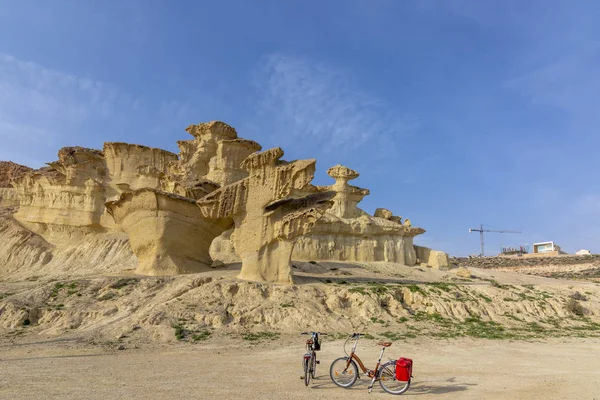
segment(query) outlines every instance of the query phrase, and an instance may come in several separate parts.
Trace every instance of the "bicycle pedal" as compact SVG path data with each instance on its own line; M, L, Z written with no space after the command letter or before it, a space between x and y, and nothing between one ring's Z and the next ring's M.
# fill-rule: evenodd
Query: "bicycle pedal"
M320 364L320 361L318 360L317 359L316 364Z

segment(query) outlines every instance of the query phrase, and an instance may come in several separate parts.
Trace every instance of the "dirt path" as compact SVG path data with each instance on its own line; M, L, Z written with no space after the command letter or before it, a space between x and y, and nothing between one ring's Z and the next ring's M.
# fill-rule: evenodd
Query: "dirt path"
M0 345L0 399L255 399L355 399L368 397L366 379L359 380L353 389L345 390L334 386L328 375L328 368L331 361L342 354L342 341L325 342L323 351L318 354L321 362L317 372L318 378L307 389L301 379L302 338L287 338L250 345L225 338L218 342L215 338L201 344L187 344L115 351L68 341L59 341ZM395 358L400 353L415 359L414 382L405 396L417 399L600 399L600 339L549 340L542 342L520 342L469 340L438 341L419 339L392 346L388 355ZM363 340L359 346L359 354L369 367L375 362L379 349L373 341ZM375 398L391 398L376 386L371 396Z

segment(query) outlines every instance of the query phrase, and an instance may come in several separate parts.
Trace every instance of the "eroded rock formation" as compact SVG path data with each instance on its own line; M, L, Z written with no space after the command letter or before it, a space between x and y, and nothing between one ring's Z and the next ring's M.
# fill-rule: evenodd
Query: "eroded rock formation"
M115 142L104 143L103 151L78 147L67 147L59 150L57 161L49 163L47 167L36 171L30 170L20 176L11 171L10 178L16 189L2 189L0 200L2 206L20 203L20 207L14 217L25 227L41 235L52 244L60 246L86 235L125 232L139 261L138 273L153 275L173 274L199 271L212 264L208 250L212 240L233 224L231 220L208 221L201 216L194 202L222 186L244 178L249 174L240 165L247 156L261 148L256 142L238 138L235 129L221 122L214 121L190 126L186 129L195 139L178 142L180 155L161 149L134 144Z
M59 160L51 163L45 168L30 172L14 180L13 184L17 189L19 201L19 209L15 216L18 221L33 231L40 233L65 231L64 227L74 227L83 233L103 230L101 220L104 213L105 189L103 183L106 178L106 165L101 151L79 147L68 147L60 150L58 154Z
M118 200L109 202L105 205L117 223L127 234L130 240L131 246L139 261L136 273L148 275L169 275L207 271L212 263L209 253L209 248L213 239L232 226L233 222L229 219L214 220L203 218L197 208L195 200L150 188L144 188L131 193L123 193Z
M357 206L370 191L349 184L359 173L340 165L330 168L327 173L336 181L330 186L312 186L316 160L282 161L283 150L275 148L262 152L259 143L239 138L234 128L222 122L215 121L190 126L186 130L194 139L178 141L179 155L157 148L118 142L105 143L102 151L80 147L66 147L59 150L58 160L39 170L29 170L11 163L0 164L0 207L19 204L18 211L5 224L3 229L14 233L8 247L29 249L28 243L45 243L42 254L32 252L23 259L36 259L46 267L60 261L69 269L74 255L84 259L93 254L130 265L133 251L138 260L136 273L150 275L168 275L205 271L213 265L212 253L221 253L218 261L242 260L241 279L286 283L292 283L291 258L303 260L362 261L385 261L413 265L418 261L412 239L425 231L385 209L377 209L373 217ZM428 263L434 258L443 264L442 257L428 251ZM101 250L99 254L89 247L90 243ZM7 180L15 188L4 188Z
M301 160L286 162L280 160L284 153L281 148L274 148L263 152L252 154L243 161L242 166L250 174L247 178L223 187L196 202L205 218L234 218L235 228L232 239L242 262L240 278L250 280L289 283L293 282L290 260L296 239L309 232L327 208L332 207L331 199L336 193L327 191L305 194L311 188L310 183L314 175L316 160Z
M338 164L328 170L328 175L335 179L335 183L330 186L319 187L319 191L334 191L336 194L333 200L334 205L315 225L311 233L299 239L294 250L293 259L306 261L313 260L348 261L370 262L377 261L393 262L411 266L416 264L417 259L413 243L413 238L425 232L423 229L413 227L408 219L402 223L401 217L395 216L391 211L380 208L375 212L375 216L371 216L356 205L368 194L368 190L353 186L347 182L360 176L357 172Z

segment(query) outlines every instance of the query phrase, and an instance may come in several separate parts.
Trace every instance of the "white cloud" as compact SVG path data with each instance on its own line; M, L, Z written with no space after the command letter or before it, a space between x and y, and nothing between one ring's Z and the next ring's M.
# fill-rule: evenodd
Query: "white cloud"
M388 104L364 90L357 89L352 83L351 77L342 70L304 59L279 55L268 56L257 74L255 83L260 93L259 113L258 118L266 122L270 126L265 126L263 121L259 124L262 129L268 129L278 135L279 142L287 136L294 136L293 140L297 143L299 138L309 141L324 151L340 151L358 148L373 139L378 141L412 134L418 127L418 120L414 118L407 118ZM394 140L389 140L387 150L392 149Z
M59 147L70 145L98 147L106 140L140 141L139 132L145 132L144 141L149 141L148 134L154 134L153 142L157 142L169 132L172 123L183 118L191 109L188 104L173 100L155 102L141 94L133 96L113 84L50 69L35 63L21 60L9 55L0 53L0 142L0 160L10 160L37 167L55 158ZM131 132L129 138L122 137L123 132ZM187 125L182 122L181 131Z
M0 138L5 144L0 154L0 159L25 157L22 153L25 146L29 146L31 153L26 156L29 161L36 158L31 154L37 152L33 147L43 145L51 145L77 128L82 123L93 117L105 117L110 116L118 91L110 85L90 79L52 70L38 64L21 60L7 54L0 54ZM35 160L39 163L47 160Z

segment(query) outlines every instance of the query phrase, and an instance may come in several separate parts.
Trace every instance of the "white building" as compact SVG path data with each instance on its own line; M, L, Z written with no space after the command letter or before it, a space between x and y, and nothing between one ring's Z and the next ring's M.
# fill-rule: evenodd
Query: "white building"
M533 254L540 254L544 253L545 254L552 255L565 254L561 249L556 243L552 241L546 242L533 243Z

